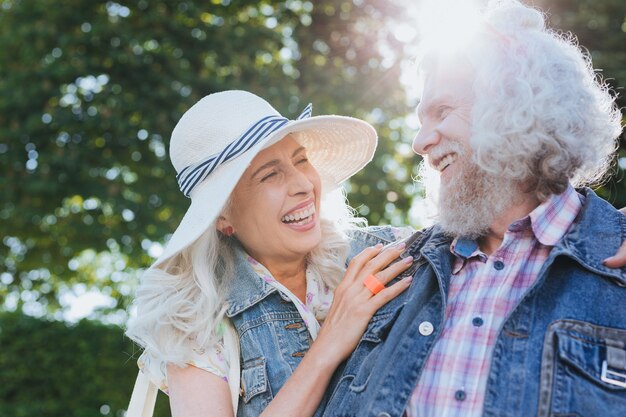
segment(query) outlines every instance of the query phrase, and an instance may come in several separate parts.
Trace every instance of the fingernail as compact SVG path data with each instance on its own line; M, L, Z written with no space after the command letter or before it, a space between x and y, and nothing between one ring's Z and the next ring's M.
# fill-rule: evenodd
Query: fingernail
M376 248L380 248L384 245L381 243L376 244L374 247Z
M402 250L406 248L406 243L404 242L400 242L402 243L397 244L396 248Z
M407 276L409 277L405 277L403 280L408 283L412 282L413 278L413 276Z
M413 262L413 257L411 256L409 256L403 259L404 264L405 263L410 264Z

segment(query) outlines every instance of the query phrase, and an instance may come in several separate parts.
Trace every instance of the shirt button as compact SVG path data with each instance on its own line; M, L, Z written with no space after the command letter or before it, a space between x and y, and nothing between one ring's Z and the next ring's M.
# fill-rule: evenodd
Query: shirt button
M457 390L455 393L455 399L458 401L463 401L466 399L466 395L465 391L461 390Z
M474 317L472 321L472 323L475 327L479 327L483 325L484 323L483 319L480 317Z
M494 262L494 268L497 270L501 270L503 269L505 265L502 261L499 260Z
M418 329L419 329L420 334L424 336L428 336L432 334L434 330L434 327L431 322L427 321L425 321L420 324Z

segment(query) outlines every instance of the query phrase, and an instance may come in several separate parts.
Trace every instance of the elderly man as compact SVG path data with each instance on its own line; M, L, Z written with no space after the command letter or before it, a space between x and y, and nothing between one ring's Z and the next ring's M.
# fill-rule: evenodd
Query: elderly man
M489 8L475 33L463 37L455 50L428 50L422 66L425 83L418 111L422 126L414 142L414 149L425 157L427 168L435 171L438 182L439 225L419 233L407 251L415 258L413 286L400 298L383 307L372 320L362 340L335 380L326 400L324 416L626 416L626 268L611 269L602 261L617 251L626 236L626 217L586 188L573 188L599 180L612 159L621 129L619 112L605 86L597 80L588 60L572 41L545 28L542 13L511 0Z

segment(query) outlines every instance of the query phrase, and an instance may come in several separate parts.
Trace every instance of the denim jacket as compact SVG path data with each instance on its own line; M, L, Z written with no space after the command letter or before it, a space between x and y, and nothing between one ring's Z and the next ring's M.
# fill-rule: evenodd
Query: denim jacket
M587 188L579 191L587 197L583 209L566 235L551 251L534 285L509 315L498 332L490 367L483 411L484 416L526 417L531 416L626 416L626 268L610 269L602 265L602 259L613 255L626 237L626 218ZM417 268L411 288L379 310L372 320L354 353L336 373L317 415L344 417L379 417L402 416L411 394L419 380L423 365L442 329L451 273L450 240L436 226L426 231L408 250L417 260Z
M293 303L273 287L260 279L247 262L243 251L238 248L235 252L236 276L230 284L227 297L228 307L226 314L231 320L239 337L240 349L241 388L237 416L244 417L258 416L271 401L298 365L309 348L311 341L307 328ZM355 230L351 234L350 253L347 262L366 247L375 245L380 242L389 244L394 238L393 228L387 227L369 227Z

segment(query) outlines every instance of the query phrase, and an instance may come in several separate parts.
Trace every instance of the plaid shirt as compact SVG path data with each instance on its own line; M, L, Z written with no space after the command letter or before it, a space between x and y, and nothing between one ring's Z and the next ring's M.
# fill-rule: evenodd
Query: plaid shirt
M446 309L444 328L424 366L420 381L410 397L406 412L409 417L444 416L478 416L482 414L486 385L493 348L500 328L508 316L534 283L552 247L562 238L573 222L582 207L582 198L570 185L563 194L552 197L523 218L510 225L498 250L489 256L480 251L476 242L466 239L454 239L450 250L455 256Z

